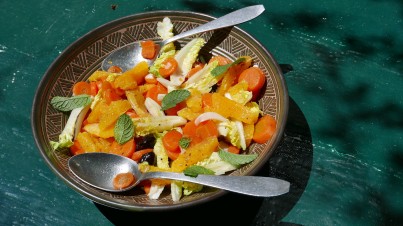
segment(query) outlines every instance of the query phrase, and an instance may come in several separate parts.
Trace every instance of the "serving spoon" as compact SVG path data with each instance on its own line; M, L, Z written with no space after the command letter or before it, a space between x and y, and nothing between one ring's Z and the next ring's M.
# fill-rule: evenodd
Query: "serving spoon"
M142 173L139 169L137 163L133 160L123 156L113 154L96 152L97 153L88 153L76 155L70 158L68 162L68 167L74 175L84 182L92 186L105 191L114 192L123 192L131 189L138 185L141 181L159 178L191 182L242 194L260 197L271 197L281 195L289 192L290 183L280 179L268 177L254 176L199 175L196 177L187 176L181 173L163 172L150 172ZM135 179L131 185L122 189L116 189L113 185L113 180L117 175L124 173L132 173Z
M261 14L265 9L263 5L256 5L243 8L235 11L192 29L184 32L162 41L154 41L160 47L177 40L183 38L200 33L218 29L233 26L253 19ZM139 41L137 41L123 46L110 53L103 61L101 66L102 70L107 71L111 66L115 65L120 67L124 71L132 68L138 63L142 61L146 61L150 66L154 61L158 57L159 53L155 55L153 59L146 59L142 57L141 50L141 46ZM163 48L159 48L159 52Z

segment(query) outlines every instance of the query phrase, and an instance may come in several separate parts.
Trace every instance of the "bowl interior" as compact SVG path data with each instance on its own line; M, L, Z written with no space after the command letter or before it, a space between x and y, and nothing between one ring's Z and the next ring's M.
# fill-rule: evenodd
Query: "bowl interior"
M165 17L169 17L174 25L174 32L179 33L193 28L214 19L210 16L198 13L178 11L158 11L154 12L138 14L116 20L101 26L88 33L73 43L53 62L44 75L37 89L33 105L31 122L35 139L40 152L48 165L53 171L57 175L71 187L84 196L98 203L116 208L128 210L161 210L181 208L212 200L226 192L205 187L202 192L183 197L179 202L173 202L168 191L162 194L158 200L150 200L147 196L135 189L125 193L110 193L96 189L81 182L68 170L67 161L71 156L67 150L53 151L49 143L50 140L57 140L66 122L68 115L54 109L50 104L50 99L56 96L72 96L72 85L78 81L86 80L94 71L100 70L101 63L105 56L117 48L134 41L148 39L159 39L156 31L157 23ZM270 142L262 145L252 144L248 150L249 153L257 153L258 157L255 161L231 173L231 175L252 175L264 165L276 147L282 136L288 111L288 94L283 76L274 58L259 42L238 27L234 27L200 34L207 42L201 53L207 58L213 55L222 55L232 59L246 55L252 56L255 65L259 66L265 72L267 79L267 83L264 93L258 102L262 111L275 117L277 121L277 131ZM189 38L178 41L182 45L191 39Z

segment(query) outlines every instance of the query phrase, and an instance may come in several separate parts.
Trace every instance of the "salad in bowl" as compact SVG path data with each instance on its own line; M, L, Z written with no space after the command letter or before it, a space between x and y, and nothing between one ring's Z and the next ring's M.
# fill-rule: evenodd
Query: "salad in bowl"
M162 52L151 66L144 60L131 69L123 72L119 65L112 65L107 71L95 70L86 81L78 81L73 85L72 96L54 96L49 102L56 111L69 112L69 117L57 140L49 141L54 151L68 149L72 156L90 152L103 152L121 155L138 162L141 171L160 171L181 172L192 174L212 174L219 175L226 174L254 161L258 156L247 151L252 144L264 144L270 141L277 128L277 121L273 116L261 110L258 103L265 89L266 76L262 69L255 65L251 56L245 55L233 60L221 55L215 55L206 60L200 52L207 41L202 37L191 38L180 50L172 43L163 47ZM182 181L155 179L142 183L140 187L149 199L159 199L163 191L169 189L173 201L177 202L183 197L202 191L202 185ZM161 39L167 39L173 36L173 24L168 16L157 24L157 32ZM145 59L154 57L158 48L152 40L142 41L142 54Z

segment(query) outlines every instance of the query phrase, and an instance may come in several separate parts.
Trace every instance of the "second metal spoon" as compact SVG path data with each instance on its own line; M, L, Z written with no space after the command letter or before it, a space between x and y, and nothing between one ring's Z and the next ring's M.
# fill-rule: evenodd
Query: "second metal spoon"
M99 189L112 192L120 192L129 190L138 185L141 181L155 178L170 179L191 182L251 196L264 197L269 197L281 195L289 192L290 183L280 179L268 177L250 176L233 176L199 175L196 177L191 177L181 173L163 172L151 172L143 173L139 170L136 162L123 156L105 153L87 153L74 156L68 160L68 164L69 168L74 175L84 182ZM121 189L115 189L113 185L113 180L117 174L131 172L135 178L135 182L127 188Z
M263 5L256 5L243 8L235 11L192 29L179 34L171 38L167 39L163 41L154 41L161 47L176 40L200 33L218 29L233 26L253 19L261 14L265 9ZM155 55L154 59L146 59L142 57L141 52L141 46L139 41L138 41L123 46L109 54L103 61L101 66L102 70L106 71L110 67L114 65L118 66L124 71L132 68L138 63L142 61L146 61L150 66L158 56L158 54Z

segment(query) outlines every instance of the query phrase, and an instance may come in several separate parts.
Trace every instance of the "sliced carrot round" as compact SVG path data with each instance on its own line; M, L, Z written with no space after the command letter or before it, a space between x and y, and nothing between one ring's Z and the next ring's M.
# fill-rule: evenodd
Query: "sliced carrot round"
M188 77L188 78L195 74L197 72L201 70L202 68L203 70L204 64L198 64L192 68L187 74L186 77Z
M251 67L245 70L239 75L238 82L242 81L246 81L248 84L248 90L254 92L254 93L259 92L262 87L263 87L266 80L266 78L262 70L256 67Z
M98 87L97 82L90 82L90 90L91 96L96 96L96 94L97 94L99 90Z
M135 178L133 174L129 172L125 173L121 173L116 175L113 180L113 184L114 188L118 190L127 188L128 187L135 181Z
M178 115L178 111L179 111L187 106L185 101L183 101L179 103L175 106L164 111L166 115L170 115L173 116Z
M118 90L113 88L111 83L107 81L103 81L101 86L103 91L102 96L106 101L109 105L112 101L114 101L122 99L117 92L117 91Z
M134 139L132 139L121 145L115 141L112 143L110 152L114 154L125 156L130 158L133 154L135 150L136 145Z
M233 62L229 59L223 56L217 55L218 56L214 56L209 60L209 64L210 63L214 61L218 61L218 64L222 66L223 65L229 64Z
M153 74L149 74L144 77L146 83L151 84L157 84L158 82L158 81Z
M196 137L191 138L191 140L190 144L188 148L193 146L203 141L203 138L195 136Z
M107 104L109 104L113 101L120 100L121 98L115 91L114 89L106 89L108 90L104 90L103 94L103 98L106 100Z
M197 126L196 131L196 136L203 138L213 136L217 137L218 135L218 130L216 125L212 120L209 120L202 122Z
M109 67L107 71L111 73L122 73L123 70L118 66L114 65L110 67Z
M265 115L260 118L259 119L255 125L254 133L252 139L257 143L262 144L266 142L271 139L276 130L276 121L273 117L269 115Z
M157 103L161 105L162 101L160 100L158 100L158 95L161 94L167 94L167 88L162 85L163 84L157 83L158 84L154 86L147 91L146 96L152 99L157 102Z
M176 130L170 130L162 137L162 141L164 146L167 151L176 153L180 152L179 142L182 137L182 134Z
M131 159L132 159L137 162L139 162L142 156L145 154L153 151L153 149L149 148L151 149L144 149L136 151L132 154Z
M84 81L80 81L80 82L75 83L73 87L73 94L75 95L79 95L84 94L91 95L91 85L88 83Z
M76 155L81 154L85 152L82 148L79 142L77 141L79 140L74 140L73 145L69 148L72 155Z
M148 41L144 41L140 42L142 48L142 52L141 53L143 57L143 58L148 59L153 59L156 54L157 50L157 47L154 41L150 40L146 40Z
M151 180L144 180L139 183L140 188L141 186L142 188L147 195L150 191L151 185Z
M176 70L178 66L178 62L172 57L168 57L170 58L165 59L161 65L160 69L159 67L159 72L161 76L166 77L167 77L173 74Z
M166 150L166 153L169 159L174 160L175 160L179 157L180 153L181 152L173 152Z
M131 118L139 118L139 116L133 109L129 109L125 114L126 114Z
M240 153L240 149L237 147L232 145L228 147L228 152L235 154L239 154Z
M197 126L195 125L194 120L192 121L188 121L184 126L182 130L183 130L183 136L184 136L188 137L192 139L192 138L196 137L196 130Z
M207 107L211 107L212 105L212 93L206 93L202 94L202 104L203 108Z

